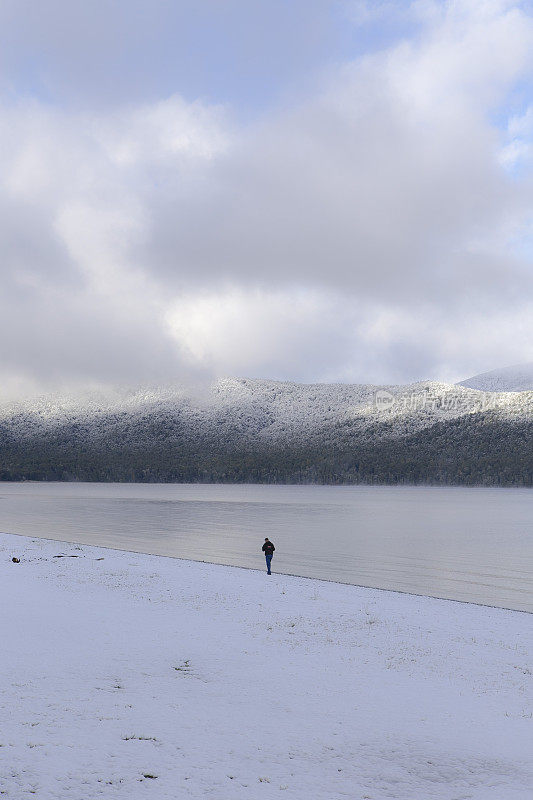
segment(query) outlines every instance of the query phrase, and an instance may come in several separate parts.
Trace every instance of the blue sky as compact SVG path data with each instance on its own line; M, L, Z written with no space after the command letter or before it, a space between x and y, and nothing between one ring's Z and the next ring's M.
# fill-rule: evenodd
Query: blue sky
M32 0L3 3L0 34L2 72L6 88L15 94L28 95L53 103L81 107L122 102L150 101L177 93L190 101L200 98L206 102L230 104L237 114L259 113L273 104L283 102L287 94L309 86L324 68L351 60L361 54L383 46L413 30L416 24L408 15L409 3L371 3L372 11L364 11L362 3L320 0L179 0L131 0L127 2L64 0L51 0L45 4Z
M74 385L189 381L235 374L285 379L389 383L431 379L454 380L501 365L533 360L533 5L509 0L294 2L95 0L90 3L67 0L4 0L0 8L0 260L4 292L0 302L0 385L5 396Z

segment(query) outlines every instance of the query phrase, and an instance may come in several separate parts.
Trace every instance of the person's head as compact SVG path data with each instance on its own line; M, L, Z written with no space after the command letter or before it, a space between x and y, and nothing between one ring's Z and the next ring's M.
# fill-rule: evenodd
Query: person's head
M268 542L269 541L268 537L265 537L265 542Z

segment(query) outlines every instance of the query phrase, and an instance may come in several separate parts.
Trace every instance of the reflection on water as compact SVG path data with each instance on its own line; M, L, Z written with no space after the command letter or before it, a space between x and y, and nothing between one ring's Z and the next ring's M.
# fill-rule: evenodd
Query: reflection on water
M484 489L412 487L369 487L92 484L34 483L0 483L0 531L263 569L261 546L266 535L277 544L273 567L279 572L533 611L533 491L528 489Z

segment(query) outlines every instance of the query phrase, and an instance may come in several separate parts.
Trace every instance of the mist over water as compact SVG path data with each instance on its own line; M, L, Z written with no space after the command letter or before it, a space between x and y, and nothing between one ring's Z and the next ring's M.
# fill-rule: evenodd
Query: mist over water
M5 532L258 569L265 569L261 548L265 535L276 544L273 571L504 607L533 612L533 490L471 488L224 485L37 483L1 483L0 488L0 530Z

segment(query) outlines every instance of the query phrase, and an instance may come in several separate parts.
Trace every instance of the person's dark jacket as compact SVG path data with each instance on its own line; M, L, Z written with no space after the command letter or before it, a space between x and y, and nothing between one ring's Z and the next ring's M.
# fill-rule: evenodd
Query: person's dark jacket
M273 543L269 541L267 541L263 544L262 549L262 551L267 555L271 555L275 552L275 547Z

